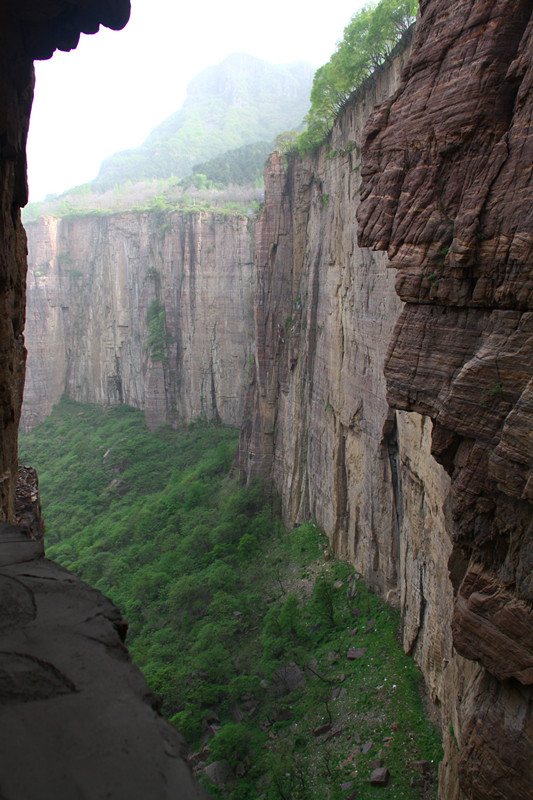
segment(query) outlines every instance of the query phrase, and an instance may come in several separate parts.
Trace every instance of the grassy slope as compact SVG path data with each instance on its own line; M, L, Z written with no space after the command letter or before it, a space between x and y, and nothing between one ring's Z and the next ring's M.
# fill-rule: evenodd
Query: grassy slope
M124 406L105 411L64 400L48 420L21 438L21 460L37 467L47 527L48 554L112 597L130 622L129 647L152 687L162 695L164 710L188 737L197 765L225 758L238 776L223 792L208 784L212 795L239 800L298 798L347 798L358 788L362 797L413 798L421 795L408 784L419 775L410 763L422 759L437 762L441 756L439 738L425 716L419 690L419 674L398 643L399 616L368 591L347 564L325 557L327 540L311 522L286 534L258 486L240 490L229 474L237 439L236 431L197 424L179 432L164 428L154 433L145 428L142 414ZM371 764L381 757L393 776L386 789L369 786ZM301 685L291 689L284 676L288 664ZM359 658L348 660L349 648L367 648ZM332 726L322 735L313 733L324 722ZM431 783L424 796L435 797ZM349 791L340 785L354 781Z

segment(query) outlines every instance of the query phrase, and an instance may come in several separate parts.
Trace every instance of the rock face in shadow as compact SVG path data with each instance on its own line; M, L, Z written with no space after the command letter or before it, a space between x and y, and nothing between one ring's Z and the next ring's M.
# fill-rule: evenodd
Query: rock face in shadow
M108 0L41 2L36 0L20 3L3 0L0 4L0 139L0 405L2 412L0 423L0 518L13 520L17 466L17 432L20 415L26 354L23 337L25 312L26 238L20 219L20 208L27 203L26 156L26 142L34 85L33 59L49 58L56 49L70 50L76 46L81 32L94 33L102 24L115 29L122 28L129 18L130 0Z
M533 784L532 706L533 664L533 497L532 493L533 441L532 367L533 347L533 181L530 170L533 157L533 20L530 3L505 0L455 0L449 4L428 0L421 4L421 16L411 58L398 91L376 111L367 128L363 151L363 181L359 214L361 244L386 251L397 274L397 292L405 304L393 336L386 367L389 403L396 408L427 414L434 420L432 451L451 476L452 551L449 569L457 595L453 618L453 637L455 650L481 667L460 706L459 771L462 786L470 798L527 798ZM501 754L490 769L482 767L496 751Z
M158 714L156 697L150 692L140 672L132 664L123 642L127 626L113 603L62 568L43 557L42 544L29 539L20 529L0 522L0 699L3 721L0 733L0 781L4 797L50 800L109 797L118 800L129 800L133 797L196 800L207 797L195 783L183 757L185 744L175 729Z
M26 340L29 351L21 426L28 428L46 418L63 393L76 400L109 405L123 402L146 411L148 426L174 421L189 422L199 417L235 426L240 425L253 345L253 221L246 216L175 213L166 216L153 212L67 219L46 218L27 225L29 252Z

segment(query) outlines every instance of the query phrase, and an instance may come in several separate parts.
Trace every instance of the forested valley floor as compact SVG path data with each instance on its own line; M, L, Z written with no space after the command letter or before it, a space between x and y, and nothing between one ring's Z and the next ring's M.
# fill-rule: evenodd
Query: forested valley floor
M233 467L238 431L199 422L177 431L167 427L148 432L143 413L122 405L106 410L64 399L45 422L20 437L20 462L37 468L46 527L46 553L113 599L129 623L128 648L153 690L161 696L163 711L188 740L192 766L213 797L244 800L436 797L435 769L442 755L439 735L425 713L420 674L400 645L400 615L371 593L349 565L330 556L326 535L311 521L285 532L274 502L265 498L261 484L240 489ZM385 786L370 782L372 777L388 781Z

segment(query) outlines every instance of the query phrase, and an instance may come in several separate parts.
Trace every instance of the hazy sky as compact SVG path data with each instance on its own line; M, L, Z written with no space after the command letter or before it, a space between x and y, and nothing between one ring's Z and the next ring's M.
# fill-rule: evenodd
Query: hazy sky
M116 151L140 145L151 129L182 105L188 82L205 67L219 63L231 52L246 52L274 63L304 60L317 67L327 61L351 16L364 4L364 0L338 0L326 6L296 0L271 0L267 3L253 3L248 0L187 0L132 0L131 18L124 31L116 32L103 28L94 36L82 35L78 49L69 53L56 52L50 61L36 62L36 85L28 145L30 200L39 200L49 193L58 193L95 177L102 159Z

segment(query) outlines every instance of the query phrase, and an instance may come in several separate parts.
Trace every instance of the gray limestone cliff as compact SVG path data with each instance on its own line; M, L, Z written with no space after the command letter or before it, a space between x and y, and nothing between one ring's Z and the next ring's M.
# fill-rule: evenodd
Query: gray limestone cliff
M240 424L250 361L253 353L253 289L252 268L253 222L246 216L206 213L131 213L105 217L91 216L68 219L45 218L27 225L29 255L26 341L29 353L21 424L27 428L44 419L63 393L76 400L107 405L123 402L145 410L148 425L202 418L236 426Z
M255 360L244 412L239 459L244 478L264 477L281 496L285 521L288 526L313 518L325 529L337 554L348 559L380 594L401 608L404 621L404 646L419 662L436 709L444 705L449 719L457 675L450 626L454 593L446 571L452 544L444 510L450 482L445 470L430 456L432 424L428 417L392 410L387 400L384 366L391 336L402 308L385 256L357 246L357 214L361 181L361 147L363 128L376 103L393 93L409 54L409 39L390 69L384 70L356 96L336 123L330 143L319 156L285 162L281 155L273 155L265 168L265 206L256 226Z

